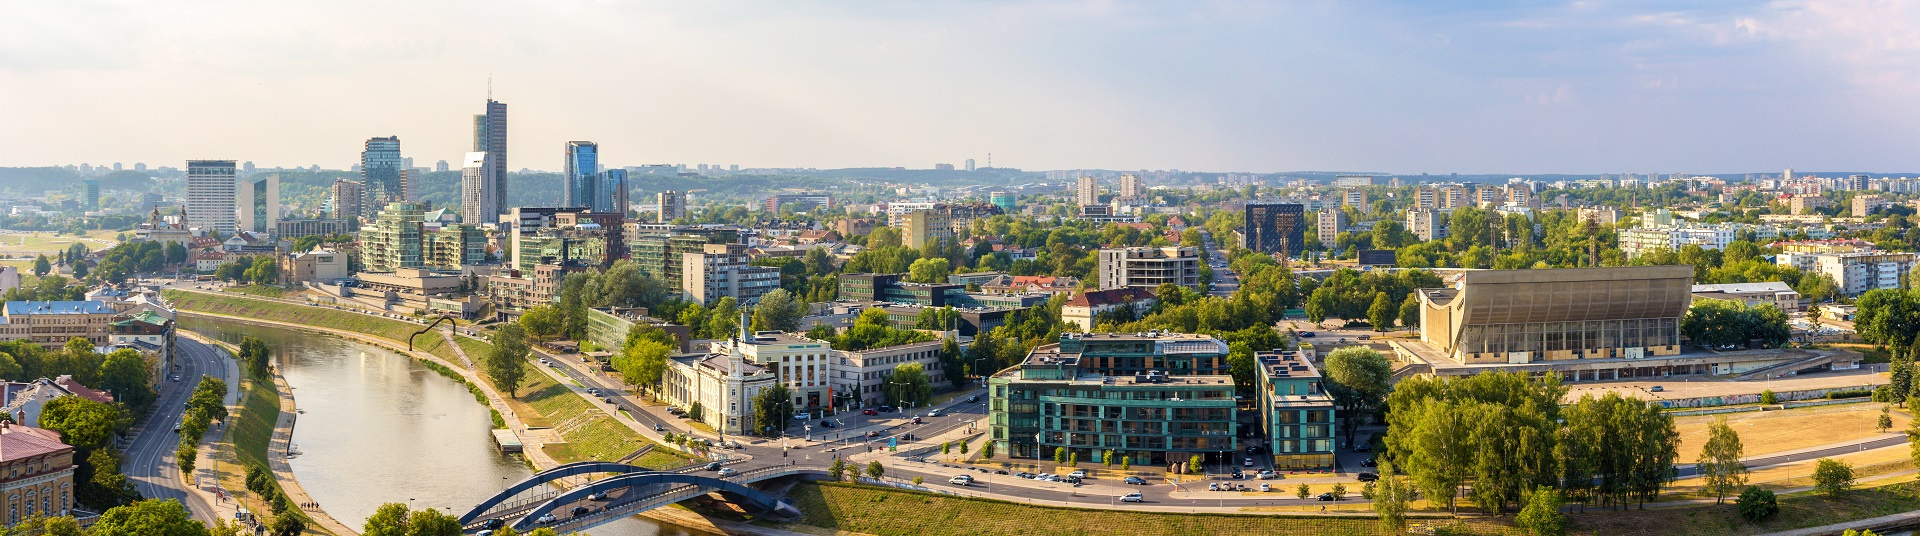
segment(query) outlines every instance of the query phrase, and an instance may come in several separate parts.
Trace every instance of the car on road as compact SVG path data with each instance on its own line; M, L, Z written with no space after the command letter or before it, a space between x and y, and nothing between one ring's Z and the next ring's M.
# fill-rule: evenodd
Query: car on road
M1075 478L1086 478L1087 474L1085 470L1076 470L1071 472L1068 476Z
M181 432L182 427L180 425L176 424L173 428L173 432L177 434Z
M1320 494L1317 498L1318 501L1335 501L1336 499L1332 493L1329 492L1327 493Z
M970 395L966 400L967 403L974 403L979 401L979 395Z
M876 408L879 412L890 413L897 411L896 407L883 405Z
M931 418L939 417L943 415L942 410L938 409L934 409L929 411L926 415L926 417Z
M1357 474L1357 479L1361 482L1373 482L1379 480L1379 475L1375 473L1367 472Z
M811 418L811 414L807 412L801 412L794 414L793 419L801 421L809 420Z
M715 461L717 462L710 462L705 466L705 470L712 471L717 471L722 469L722 463Z
M586 391L589 394L595 396L600 396L600 391L596 388L587 388Z
M1134 485L1148 485L1148 482L1144 479L1134 476L1130 476L1123 479L1123 484Z
M1363 444L1353 447L1352 451L1356 453L1364 453L1371 452L1371 445L1363 443Z
M1244 459L1243 464L1244 467L1251 467L1254 465L1254 461L1251 457Z
M1315 332L1309 331L1302 331L1298 333L1298 337L1305 338L1311 338L1316 336Z
M177 375L172 375L171 380L177 382L182 380L181 376L176 374Z
M862 409L862 415L876 415L879 413L873 409Z
M1378 462L1374 459L1369 459L1365 460L1360 464L1364 467L1377 467Z
M498 529L504 526L505 522L502 518L492 518L485 521L481 524L481 528L486 529Z
M595 492L597 493L590 494L587 498L587 500L592 501L602 501L608 498L606 492Z
M1009 475L1008 471L1004 470L994 470L993 472L994 474L1003 475Z
M1663 392L1664 390L1663 386L1656 385L1649 388L1648 391L1651 392Z
M717 473L718 476L725 477L732 476L738 474L738 471L732 468L721 468Z
M1256 476L1258 479L1265 480L1273 479L1278 477L1278 474L1276 472L1269 470L1261 470Z
M1358 336L1357 335L1356 339L1361 340L1370 340L1371 335L1365 334L1363 334Z
M820 421L819 425L824 428L832 428L837 427L832 420L824 419Z
M588 507L584 506L577 506L572 508L570 512L572 516L577 517L583 516L587 514L591 511Z
M1135 492L1124 495L1118 499L1122 502L1135 502L1133 503L1143 502L1143 493Z
M1022 471L1024 472L1019 472L1012 475L1023 479L1030 479L1034 474L1026 472Z
M557 521L557 517L550 513L549 514L545 514L536 519L537 523L545 524L549 524L553 523Z
M676 415L676 416L685 414L686 410L676 406L677 407L669 407L667 411L671 414Z
M955 476L949 479L949 484L964 486L968 486L974 479L968 475L958 475L960 476Z
M664 428L663 426L659 424L655 424L653 427L656 432L664 432Z

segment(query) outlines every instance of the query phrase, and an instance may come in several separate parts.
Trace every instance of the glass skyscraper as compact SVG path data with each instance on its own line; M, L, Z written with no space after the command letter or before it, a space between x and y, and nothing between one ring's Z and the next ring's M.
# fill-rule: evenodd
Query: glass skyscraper
M486 209L493 212L482 219L489 222L494 220L493 216L503 213L508 206L506 185L508 165L507 158L507 104L488 99L486 113L474 115L474 141L472 152L486 153L488 171L479 175L484 178L484 184L475 185L478 189L478 194L487 198ZM476 220L469 220L469 223L481 223Z
M589 141L571 141L567 143L564 166L562 206L596 208L606 206L607 201L597 199L603 196L598 193L598 165L597 144Z
M402 176L404 165L400 142L396 136L370 138L366 141L361 164L361 180L366 198L358 205L365 210L370 210L394 202L407 201ZM372 217L371 213L360 216Z
M609 169L597 174L600 194L594 198L593 211L600 212L618 213L624 215L627 211L629 205L627 179L627 173L625 169Z

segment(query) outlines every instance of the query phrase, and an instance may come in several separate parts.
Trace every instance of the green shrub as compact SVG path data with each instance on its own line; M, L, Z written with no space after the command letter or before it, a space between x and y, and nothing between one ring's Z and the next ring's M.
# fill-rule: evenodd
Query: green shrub
M1778 513L1779 509L1774 492L1756 487L1749 486L1739 496L1736 503L1740 515L1749 521L1758 523Z

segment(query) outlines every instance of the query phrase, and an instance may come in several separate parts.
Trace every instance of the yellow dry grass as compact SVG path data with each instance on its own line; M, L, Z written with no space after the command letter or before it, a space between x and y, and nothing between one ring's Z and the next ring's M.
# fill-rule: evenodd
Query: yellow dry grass
M1763 411L1723 414L1741 439L1747 457L1794 450L1865 438L1879 433L1875 426L1883 404L1864 402L1858 403L1774 411ZM1707 438L1707 429L1717 415L1675 417L1675 425L1682 438L1678 452L1683 460L1690 461L1698 455ZM1911 417L1896 409L1892 413L1893 431L1904 430Z

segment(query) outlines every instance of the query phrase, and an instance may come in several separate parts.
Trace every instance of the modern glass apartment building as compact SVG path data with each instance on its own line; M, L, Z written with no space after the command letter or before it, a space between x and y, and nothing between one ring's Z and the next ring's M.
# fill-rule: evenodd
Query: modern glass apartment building
M588 141L571 141L567 143L564 162L562 204L568 206L593 207L597 210L608 203L604 200L599 200L600 195L598 185L599 163L596 143Z
M370 138L365 143L361 164L361 181L365 197L358 206L370 210L395 202L408 201L402 179L402 172L405 168L401 150L401 142L396 136Z
M988 377L990 439L1012 458L1052 459L1056 449L1065 448L1082 460L1096 460L1108 453L1137 465L1183 462L1195 455L1217 460L1232 455L1239 447L1235 385L1230 375L1169 375L1164 369L1125 374L1136 363L1184 360L1163 351L1191 343L1216 345L1224 361L1225 343L1211 337L1196 335L1140 335L1125 344L1085 344L1084 335L1064 334L1059 343L1038 347L1022 364ZM1155 345L1162 338L1176 345Z
M1276 470L1328 469L1333 467L1336 449L1335 405L1317 369L1306 356L1298 352L1256 352L1255 357L1259 389L1259 410L1264 413L1268 452Z

